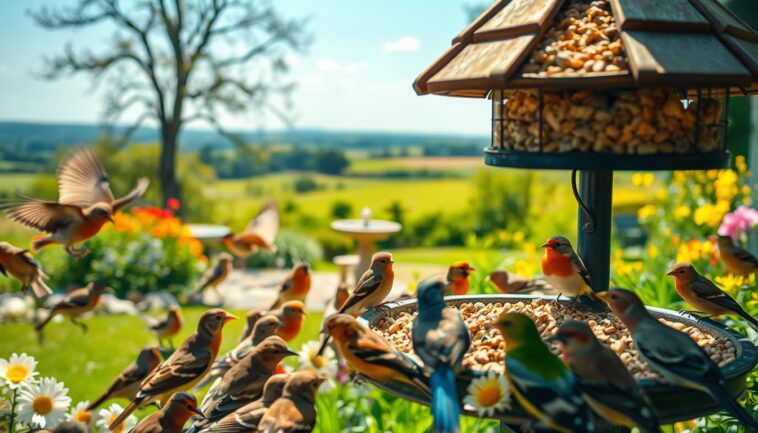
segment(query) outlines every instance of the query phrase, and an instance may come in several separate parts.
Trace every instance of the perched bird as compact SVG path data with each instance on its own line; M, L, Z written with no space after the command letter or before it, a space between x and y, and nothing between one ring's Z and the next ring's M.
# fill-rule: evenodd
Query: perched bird
M306 370L292 373L283 390L282 397L275 401L266 412L261 419L258 426L258 433L306 433L311 432L316 422L315 400L319 386L324 380L312 371Z
M462 261L456 261L450 265L445 278L447 283L445 295L464 295L468 293L470 284L468 276L477 269L469 265L469 263Z
M196 397L191 394L184 392L179 392L172 395L166 404L158 411L151 414L145 418L130 431L130 433L181 433L184 426L191 417L195 416L200 418L204 418L203 413L198 409Z
M131 401L135 398L141 383L161 362L161 355L158 346L153 345L142 349L135 361L131 363L122 371L118 375L113 381L105 392L88 406L86 410L91 411L95 409L108 399L117 398L123 398Z
M176 305L170 305L168 311L167 316L163 319L157 320L153 319L149 325L149 329L155 334L160 346L163 347L163 340L168 338L169 346L172 350L174 348L172 338L181 331L183 324L183 320L180 307Z
M282 396L283 389L290 376L289 374L275 374L269 378L264 385L262 398L247 404L211 424L194 431L194 433L241 433L256 432L258 424L263 416L271 405Z
M661 430L650 402L644 391L613 350L599 342L593 332L586 323L570 319L560 325L557 332L551 340L559 341L564 360L569 366L577 378L586 401L595 412L611 424L631 428L636 426L644 433L659 433Z
M489 274L488 279L497 289L500 293L507 294L523 294L538 290L545 291L552 289L548 283L541 279L530 279L521 275L511 273L503 269L495 269Z
M581 259L574 251L569 240L561 236L554 236L540 246L545 249L545 254L541 262L543 272L548 283L562 294L567 294L576 298L587 296L594 300L598 298L593 291L589 273Z
M723 236L719 235L717 239L717 245L719 250L719 254L722 261L728 272L733 274L746 276L755 273L758 269L758 258L736 244L730 236Z
M256 322L253 333L250 337L240 343L222 357L217 358L210 371L196 387L199 389L212 382L224 375L227 371L249 355L262 341L271 336L275 336L282 326L282 323L279 318L273 315L266 315Z
M435 277L422 281L418 286L418 314L412 324L412 339L414 351L424 363L424 368L429 372L431 381L433 426L432 433L451 433L460 431L460 414L461 410L455 375L461 368L462 361L471 344L471 337L458 309L446 306L444 298L448 285Z
M732 298L726 293L720 289L711 281L707 278L699 274L691 264L685 263L676 263L667 274L675 278L675 289L680 296L689 304L696 308L698 312L714 316L729 314L736 314L748 321L754 328L758 329L758 321L748 313Z
M32 292L37 299L42 299L53 292L44 281L49 277L43 271L40 265L27 250L17 247L6 242L0 242L0 273L6 276L9 274L19 280L22 284L21 290L24 292L31 288Z
M245 320L245 324L243 330L238 339L238 343L240 343L249 337L253 333L255 323L264 315L264 311L253 309L247 312Z
M576 377L560 359L553 354L543 342L533 321L526 315L519 313L502 313L492 325L502 333L506 346L505 366L506 376L514 396L523 409L533 417L536 422L535 427L544 428L563 433L583 433L594 432L595 428L590 410L583 398Z
M197 331L191 335L162 363L141 383L140 388L132 402L108 428L112 431L123 422L133 411L154 401L159 401L163 406L172 394L176 392L190 389L208 372L216 357L221 343L223 326L230 321L237 318L220 309L212 309L205 312L198 323Z
M76 289L65 295L63 299L50 308L48 315L44 320L37 324L35 328L38 332L42 330L47 323L59 314L66 316L74 324L82 328L85 333L88 329L87 325L78 321L78 317L95 309L98 305L102 294L106 291L111 290L104 282L98 281L81 288Z
M287 347L287 343L281 338L277 336L272 336L267 338L254 348L251 353L230 369L222 376L221 380L212 386L206 395L200 407L207 419L198 423L201 427L230 413L244 405L258 399L262 396L263 388L267 380L276 373L277 367L282 359L289 356L297 356L298 354Z
M341 314L356 314L361 312L362 310L371 308L382 302L390 294L394 280L393 263L392 254L387 252L378 252L373 255L371 264L369 269L365 271L356 284L352 293L338 311ZM329 336L327 334L323 339L318 354L322 354L328 343Z
M687 334L672 328L660 322L651 316L638 296L630 291L622 289L612 289L599 295L628 328L641 356L651 368L659 373L667 380L676 385L705 392L736 418L751 432L758 432L758 424L728 391L726 380L718 366L712 361L707 353Z
M218 286L226 280L233 270L233 260L232 256L226 253L219 253L217 262L206 270L202 276L199 282L193 291L191 296L196 296L206 289L209 288L216 290Z
M282 284L278 296L276 300L270 309L272 310L278 308L285 302L295 300L304 302L307 295L310 289L311 283L310 268L307 263L297 263L292 269L290 273Z
M105 223L111 221L114 213L145 193L150 182L145 178L139 179L135 188L127 195L119 199L115 199L109 185L108 176L92 150L79 149L61 166L58 176L59 201L47 201L30 198L18 203L7 203L1 207L11 220L49 235L41 237L33 242L33 249L37 250L45 246L56 243L63 245L68 253L76 257L87 255L88 249L75 249L75 244L82 242L96 235Z
M282 325L278 332L278 335L285 340L289 342L296 338L302 327L303 320L306 315L305 305L300 301L287 301L279 308L268 313L277 316L281 322Z
M238 234L230 233L224 237L224 243L230 252L236 256L243 259L247 257L257 250L262 249L275 252L276 248L274 241L278 231L279 225L279 213L277 207L271 204L264 207L259 213L247 226L243 232Z
M326 319L326 331L333 337L338 351L352 369L371 379L383 384L393 381L403 382L414 387L426 395L430 395L428 380L419 366L413 359L403 353L398 351L376 333L360 325L353 316L345 314L336 314Z
M332 305L335 311L339 311L349 298L350 294L350 288L351 288L350 284L342 282L338 285Z

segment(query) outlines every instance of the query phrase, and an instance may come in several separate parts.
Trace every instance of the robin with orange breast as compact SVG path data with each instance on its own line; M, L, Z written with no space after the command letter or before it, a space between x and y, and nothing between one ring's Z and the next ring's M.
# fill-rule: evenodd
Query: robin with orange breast
M236 317L220 309L211 309L204 313L198 324L197 331L191 335L173 352L171 356L153 370L149 376L141 383L140 388L132 402L108 428L113 431L135 410L157 400L164 406L171 395L177 392L190 389L203 378L210 368L218 353L222 339L222 330L224 325Z
M278 332L279 336L288 342L293 340L300 332L306 312L304 303L300 301L295 300L284 302L279 309L271 311L269 314L277 316L282 324Z
M37 299L42 299L53 292L44 281L49 277L43 271L40 265L25 248L23 249L6 242L0 242L0 273L7 276L10 274L22 283L21 291L26 292L29 288Z
M747 276L758 271L758 259L752 254L735 243L731 237L720 235L717 239L717 243L721 260L728 272L737 275Z
M171 338L176 335L181 331L183 324L183 320L181 312L181 308L177 305L171 305L168 310L167 316L162 320L157 321L149 326L150 330L155 334L158 339L160 347L163 347L163 340L167 339L169 343L169 347L173 350L174 346Z
M148 416L133 428L130 433L181 433L184 426L190 418L195 417L204 418L203 413L198 409L196 397L186 392L179 392L172 395L165 406L158 411Z
M298 263L293 268L288 276L282 284L277 298L270 310L278 308L285 302L295 300L304 302L307 295L310 289L311 283L310 268L307 263Z
M276 246L274 241L278 232L279 224L279 212L275 205L271 204L264 207L259 213L248 225L243 232L238 234L230 233L224 237L224 243L228 250L237 257L243 259L249 256L259 249L270 251L276 251Z
M48 315L44 320L36 325L35 329L39 332L57 315L61 314L69 318L72 323L80 327L85 333L88 329L87 325L78 321L78 317L93 310L98 306L102 294L106 291L111 290L104 282L98 281L99 282L90 283L86 286L69 292L63 299L50 308Z
M28 227L49 234L33 240L33 249L37 250L45 246L56 243L64 245L66 252L78 258L86 255L89 251L85 249L76 249L75 245L96 235L107 222L112 222L114 213L145 193L150 182L145 178L139 179L136 187L127 195L119 199L115 199L109 185L108 176L92 150L79 149L62 165L58 177L59 201L47 201L30 198L19 203L4 203L2 208L11 220Z
M545 249L545 254L541 262L543 272L548 283L562 294L573 296L575 300L582 296L587 296L596 301L597 297L593 291L589 273L581 259L575 252L569 240L561 236L554 236L540 246Z
M470 285L469 279L469 275L477 270L464 261L457 261L450 265L446 278L447 284L445 294L448 295L464 295L468 293Z
M140 352L136 360L127 366L114 380L103 394L89 405L86 410L91 411L95 409L108 399L117 398L124 398L131 401L136 395L139 389L141 382L161 363L161 355L158 347L153 345L145 348Z

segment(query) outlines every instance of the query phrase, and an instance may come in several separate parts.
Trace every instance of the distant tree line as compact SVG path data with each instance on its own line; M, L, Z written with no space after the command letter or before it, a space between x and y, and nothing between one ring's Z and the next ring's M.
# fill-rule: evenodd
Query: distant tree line
M239 179L263 174L290 170L303 171L311 171L331 175L342 175L351 163L343 151L336 149L278 149L268 150L255 146L248 146L231 151L219 151L210 146L205 146L199 152L200 160L214 169L218 177L222 179Z

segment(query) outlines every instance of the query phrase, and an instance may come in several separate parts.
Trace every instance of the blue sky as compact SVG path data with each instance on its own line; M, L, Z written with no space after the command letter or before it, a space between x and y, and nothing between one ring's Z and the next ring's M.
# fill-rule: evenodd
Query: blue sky
M413 79L448 47L451 40L467 23L464 5L472 1L458 0L433 1L387 0L372 2L350 0L275 0L278 9L289 16L310 16L309 29L315 38L307 54L295 57L292 76L300 83L295 100L296 128L454 133L488 135L489 106L486 101L434 96L417 97L411 87ZM68 40L76 47L91 47L96 50L112 33L107 25L83 32L49 32L35 26L26 10L44 5L72 5L75 0L0 1L0 13L4 23L0 31L0 119L65 122L98 122L102 108L101 94L82 76L49 82L36 78L44 56L59 53ZM234 128L257 127L249 117L223 119L226 126ZM272 120L264 126L273 129L283 126Z

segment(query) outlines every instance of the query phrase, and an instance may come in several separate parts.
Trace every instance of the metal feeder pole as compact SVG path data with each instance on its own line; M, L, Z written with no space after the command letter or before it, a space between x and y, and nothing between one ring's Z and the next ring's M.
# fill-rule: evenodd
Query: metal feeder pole
M577 252L585 264L591 277L593 288L596 292L609 290L610 264L611 253L610 251L612 222L612 205L613 171L581 171L579 186L580 208L578 218Z

